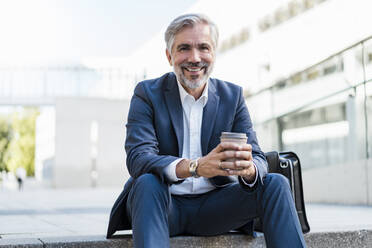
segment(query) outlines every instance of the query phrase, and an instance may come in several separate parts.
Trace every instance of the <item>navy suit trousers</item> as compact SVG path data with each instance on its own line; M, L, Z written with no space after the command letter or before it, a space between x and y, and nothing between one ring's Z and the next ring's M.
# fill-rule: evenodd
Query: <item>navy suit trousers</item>
M170 246L169 236L184 235L191 235L204 236L217 235L238 229L256 217L260 217L263 222L264 235L267 247L292 247L306 247L287 179L279 174L267 174L264 180L264 184L254 192L247 192L237 182L225 187L216 189L204 194L193 196L183 196L171 195L169 191L169 185L163 183L155 176L151 174L146 174L137 178L129 194L127 204L127 211L132 224L134 247L155 247L164 248Z

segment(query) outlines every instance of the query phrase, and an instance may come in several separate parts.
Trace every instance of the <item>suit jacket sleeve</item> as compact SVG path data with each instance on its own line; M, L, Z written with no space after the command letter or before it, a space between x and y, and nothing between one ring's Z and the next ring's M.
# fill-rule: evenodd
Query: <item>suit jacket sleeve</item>
M129 114L128 112L127 133L125 147L127 155L126 161L128 170L131 176L135 178L147 173L151 173L157 175L163 182L168 180L163 169L179 157L164 155L159 155L158 139L157 138L154 126L154 107L151 101L147 95L141 82L139 83L135 89L130 105Z
M242 132L247 134L248 140L248 144L252 144L252 153L253 159L257 168L258 177L259 181L255 184L263 184L263 179L266 175L268 170L268 165L264 154L260 148L257 140L256 133L253 129L253 125L243 96L242 89L240 89L240 94L237 108L233 124L232 131L235 132ZM244 183L239 176L239 181L243 187L249 190L253 190L249 186Z

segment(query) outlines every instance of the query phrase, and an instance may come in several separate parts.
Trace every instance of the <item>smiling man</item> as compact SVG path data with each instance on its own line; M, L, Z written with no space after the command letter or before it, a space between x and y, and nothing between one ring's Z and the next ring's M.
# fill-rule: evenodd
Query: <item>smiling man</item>
M138 83L131 101L127 125L127 134L125 146L127 154L127 167L131 176L114 205L111 213L107 236L109 239L116 230L133 229L134 247L170 247L169 237L179 235L216 235L235 230L239 230L248 234L253 234L253 218L261 217L267 247L306 247L287 180L281 175L267 173L267 163L264 155L259 146L243 96L241 87L221 80L210 78L216 56L218 37L217 27L206 16L197 14L187 14L179 17L172 21L165 32L166 56L175 73L167 73L158 78ZM247 142L243 144L220 142L220 136L222 132L244 133L247 137Z

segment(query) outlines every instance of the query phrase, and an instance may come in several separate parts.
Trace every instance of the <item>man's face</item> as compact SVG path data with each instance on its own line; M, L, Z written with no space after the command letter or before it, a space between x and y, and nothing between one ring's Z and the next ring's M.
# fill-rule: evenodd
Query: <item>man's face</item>
M197 24L192 27L187 27L180 31L175 37L172 48L172 52L166 51L169 63L174 67L174 71L179 82L190 89L196 89L204 85L212 71L215 58L215 52L212 43L209 26L205 24Z

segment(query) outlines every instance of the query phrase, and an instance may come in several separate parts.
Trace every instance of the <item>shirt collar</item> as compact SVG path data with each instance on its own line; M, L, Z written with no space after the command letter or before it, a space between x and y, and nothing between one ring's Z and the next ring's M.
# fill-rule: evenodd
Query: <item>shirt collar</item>
M183 87L179 81L177 80L178 87L180 96L180 99L183 106L185 100L188 96L193 98L194 100L194 97L187 92ZM208 79L203 91L202 94L198 100L200 99L202 101L203 105L203 108L206 104L208 99L208 91L209 79Z

